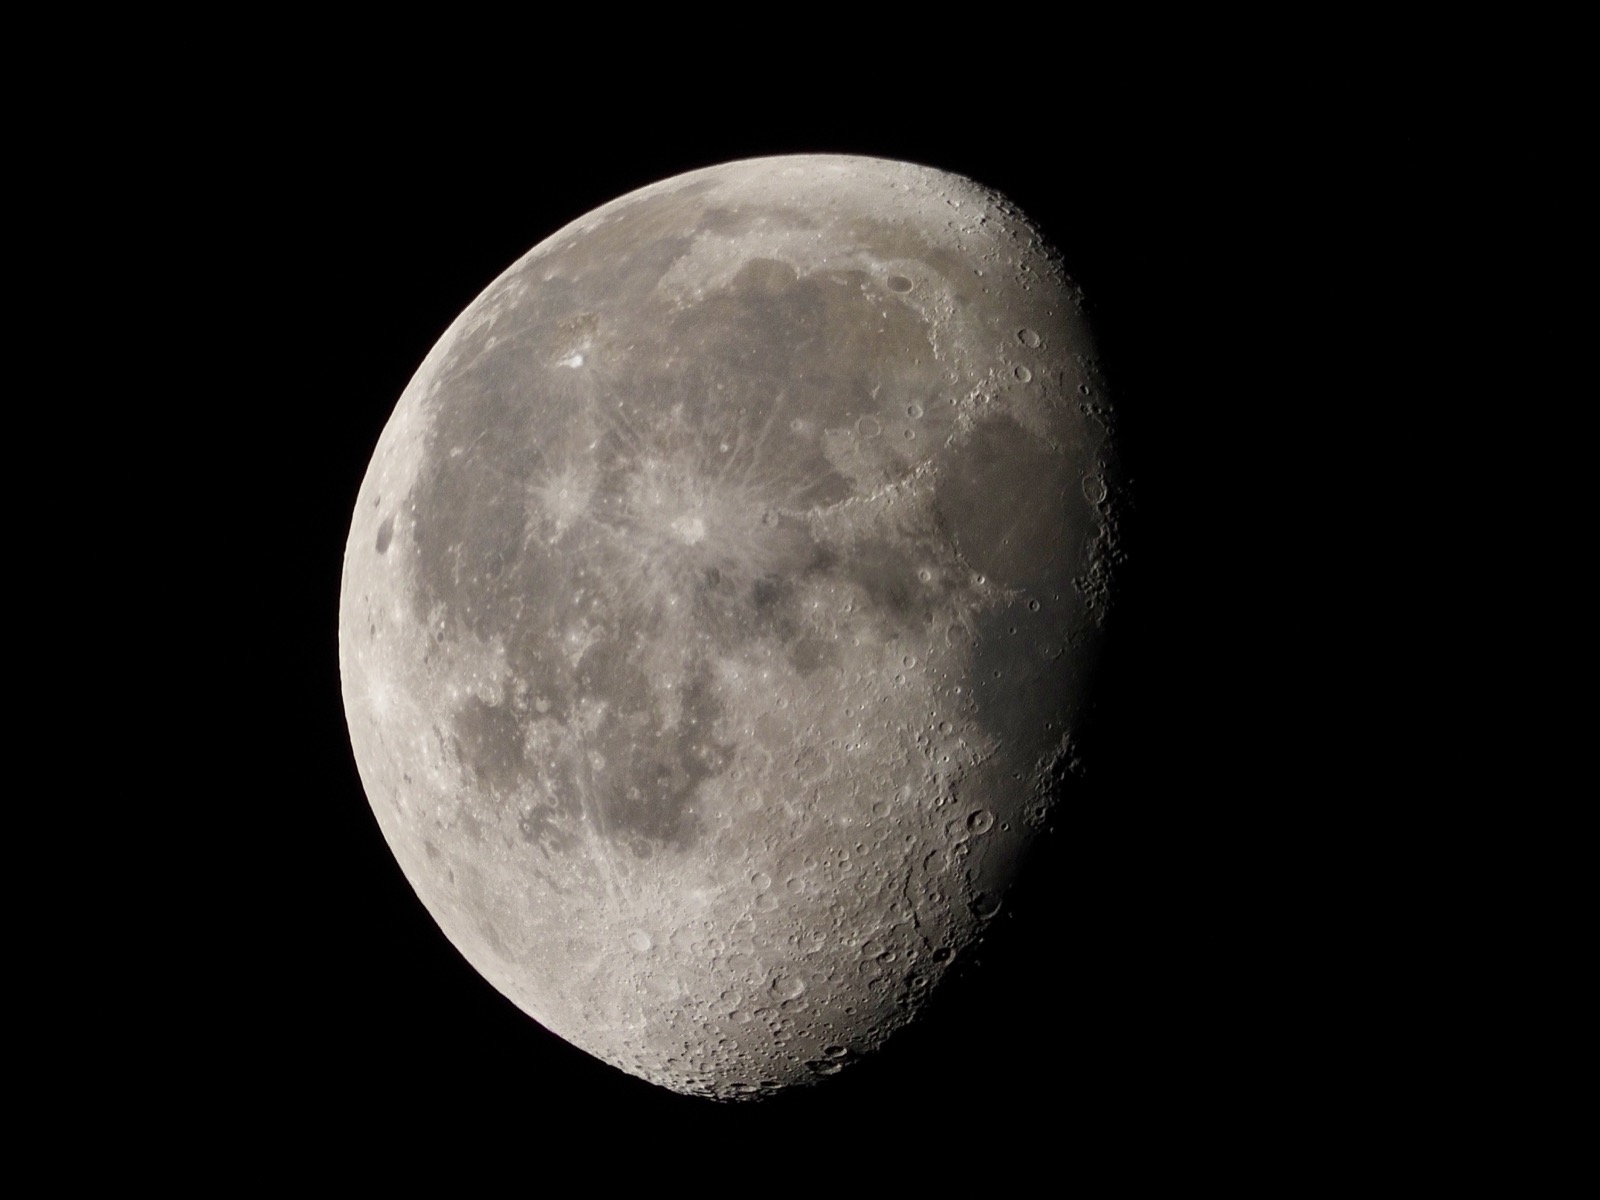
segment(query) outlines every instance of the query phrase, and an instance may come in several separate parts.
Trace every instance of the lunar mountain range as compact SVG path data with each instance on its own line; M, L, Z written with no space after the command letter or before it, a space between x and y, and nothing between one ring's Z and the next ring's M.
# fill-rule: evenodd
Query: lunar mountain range
M863 157L803 156L742 161L688 173L629 194L568 225L513 264L461 314L422 363L382 433L358 496L345 557L338 642L351 746L380 829L429 913L472 965L534 1020L607 1063L676 1091L725 1099L755 1097L836 1074L909 1022L996 915L1054 805L1067 803L1117 560L1120 483L1109 406L1081 296L1038 229L998 193L940 170Z

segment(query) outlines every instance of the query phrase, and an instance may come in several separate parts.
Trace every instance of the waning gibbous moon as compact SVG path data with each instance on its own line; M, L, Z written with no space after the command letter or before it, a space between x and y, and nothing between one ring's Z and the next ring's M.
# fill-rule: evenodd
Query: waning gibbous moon
M904 162L822 155L745 160L682 175L618 198L560 230L504 271L455 321L420 366L381 435L360 491L345 556L340 615L341 680L354 757L381 830L424 905L468 962L533 1019L606 1063L676 1091L722 1098L758 1096L839 1073L908 1022L995 916L1052 806L1066 799L1118 549L1111 418L1079 292L1038 230L1003 197L968 179Z

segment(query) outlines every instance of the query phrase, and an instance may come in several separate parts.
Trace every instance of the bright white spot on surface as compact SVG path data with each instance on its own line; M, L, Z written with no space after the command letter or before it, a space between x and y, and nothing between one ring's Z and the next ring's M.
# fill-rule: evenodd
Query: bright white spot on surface
M394 698L392 689L387 680L374 676L369 681L368 697L374 712L380 720L387 716L392 711Z
M576 368L582 366L585 360L582 353L575 353L564 359L560 360L559 364L571 368Z
M706 530L704 521L700 517L689 516L678 518L672 522L672 528L684 541L690 544L696 544L703 540Z

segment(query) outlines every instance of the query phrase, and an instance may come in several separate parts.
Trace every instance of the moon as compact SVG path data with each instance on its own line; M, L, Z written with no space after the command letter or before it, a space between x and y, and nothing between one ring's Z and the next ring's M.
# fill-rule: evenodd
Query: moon
M450 326L408 384L380 437L357 499L344 559L339 624L341 681L351 746L378 825L421 902L466 960L533 1020L610 1065L680 1093L754 1099L845 1071L915 1018L1001 910L1035 839L1070 793L1118 561L1121 487L1110 404L1081 294L1038 229L999 193L938 169L870 158L820 155L744 160L689 173L632 192L566 226L509 267Z

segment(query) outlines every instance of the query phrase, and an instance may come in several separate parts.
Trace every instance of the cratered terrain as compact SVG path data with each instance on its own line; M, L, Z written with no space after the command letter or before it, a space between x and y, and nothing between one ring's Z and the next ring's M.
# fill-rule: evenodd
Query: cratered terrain
M1110 409L1081 295L1036 227L995 191L940 170L866 157L804 156L740 161L679 176L629 194L568 225L513 264L462 313L422 363L382 433L358 497L345 556L339 635L344 702L355 759L380 828L421 901L468 962L536 1021L607 1063L676 1091L725 1098L757 1096L838 1073L909 1022L1001 909L1032 842L1069 791L1118 551L1119 482Z

